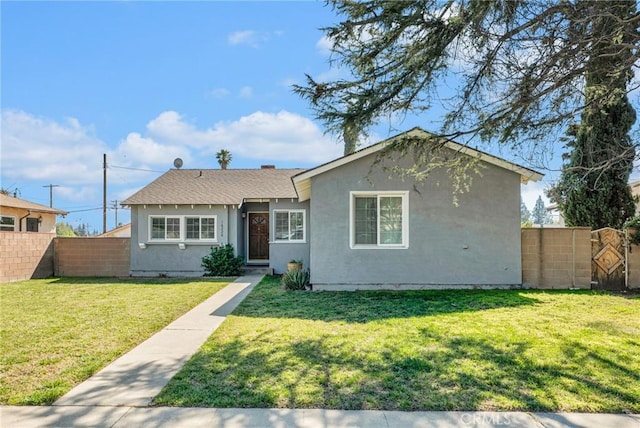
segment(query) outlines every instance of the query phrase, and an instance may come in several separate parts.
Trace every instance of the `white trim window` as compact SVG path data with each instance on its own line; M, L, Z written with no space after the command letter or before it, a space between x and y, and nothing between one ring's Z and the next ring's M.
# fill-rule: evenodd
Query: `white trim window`
M216 241L216 220L215 216L185 216L186 228L185 226L187 240L205 240Z
M306 234L305 230L306 222L306 210L299 210L293 209L291 210L274 210L274 234L273 234L275 242L295 242L302 243L306 242Z
M11 216L0 216L0 231L15 231L15 217Z
M149 236L151 241L211 241L213 242L217 240L216 227L217 221L216 216L149 216Z
M172 240L176 241L181 239L181 218L178 216L150 216L150 240Z
M408 191L402 192L351 192L350 205L350 223L351 227L350 242L351 248L408 248Z

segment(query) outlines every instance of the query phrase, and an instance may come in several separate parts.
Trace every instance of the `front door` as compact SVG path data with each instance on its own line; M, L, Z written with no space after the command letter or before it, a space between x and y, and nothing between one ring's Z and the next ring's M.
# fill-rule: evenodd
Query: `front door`
M269 258L269 213L248 213L249 229L249 248L248 261L267 261Z

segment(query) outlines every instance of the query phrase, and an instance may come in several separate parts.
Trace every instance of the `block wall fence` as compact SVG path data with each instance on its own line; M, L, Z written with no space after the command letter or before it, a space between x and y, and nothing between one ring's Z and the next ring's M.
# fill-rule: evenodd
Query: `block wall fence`
M53 274L54 264L54 246L53 242L56 237L55 233L11 232L0 232L0 281L2 283L34 278L44 278L49 277Z
M591 232L590 228L522 228L522 266L523 284L528 287L542 289L558 289L577 288L590 289L592 275ZM630 245L628 253L627 267L628 277L628 287L632 289L640 289L640 246Z
M55 241L54 276L87 277L92 276L115 277L129 276L130 264L130 238L104 237L58 237Z
M13 232L0 232L0 283L54 276L74 276L78 277L93 276L118 277L129 276L130 266L130 238L102 237L57 237L51 233ZM544 289L591 288L591 231L587 228L522 228L522 282L527 287ZM640 289L640 246L631 245L628 254L628 288Z

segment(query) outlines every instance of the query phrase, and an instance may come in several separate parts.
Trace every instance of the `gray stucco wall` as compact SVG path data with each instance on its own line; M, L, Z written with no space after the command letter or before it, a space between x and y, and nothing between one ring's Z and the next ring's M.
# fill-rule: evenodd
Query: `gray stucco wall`
M475 177L470 192L459 196L459 206L453 206L451 186L445 174L435 173L414 191L412 182L389 178L389 173L376 168L370 171L372 159L372 155L314 177L311 186L311 229L310 233L311 281L315 290L350 289L418 289L422 288L492 286L517 286L521 284L520 195L520 175L486 163L481 177ZM367 191L371 190L399 191L409 189L409 246L405 249L350 249L350 191Z
M309 235L310 231L309 227L310 209L309 200L302 203L288 199L271 200L269 208L271 222L270 229L270 261L269 266L273 269L275 274L281 274L287 271L287 264L290 260L294 259L303 261L303 270L309 267L310 242ZM273 239L274 235L275 216L274 211L281 210L290 210L288 209L305 210L305 243L295 242L296 243L278 242Z
M146 209L141 206L131 206L131 217L132 221L131 236L131 275L136 276L156 276L160 275L177 276L201 276L205 273L201 265L201 258L210 253L212 246L230 243L237 249L236 234L230 234L229 230L236 230L238 211L237 207L212 205L211 207L198 205L193 207L166 205L161 208L156 205L148 205ZM149 236L149 217L155 215L168 216L215 215L217 219L216 226L217 242L205 241L201 242L191 241L185 241L185 249L180 249L176 241L150 241ZM139 243L144 243L147 248L140 248Z

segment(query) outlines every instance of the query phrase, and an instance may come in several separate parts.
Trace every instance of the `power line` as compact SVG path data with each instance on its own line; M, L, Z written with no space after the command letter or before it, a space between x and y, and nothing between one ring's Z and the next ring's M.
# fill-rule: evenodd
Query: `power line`
M112 168L121 169L139 171L150 172L159 173L163 173L167 171L152 170L150 169L145 169L137 168L127 167L112 165L110 163L109 167Z

